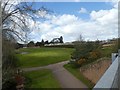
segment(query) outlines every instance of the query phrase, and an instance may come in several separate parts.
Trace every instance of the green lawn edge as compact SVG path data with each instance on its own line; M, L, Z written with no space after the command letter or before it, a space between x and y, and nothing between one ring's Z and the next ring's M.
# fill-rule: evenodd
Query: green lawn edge
M88 86L89 89L92 90L92 89L94 86L94 85L91 81L84 77L80 71L79 70L79 69L74 67L70 64L65 64L64 67L66 69L71 73L78 79L83 82L86 86Z

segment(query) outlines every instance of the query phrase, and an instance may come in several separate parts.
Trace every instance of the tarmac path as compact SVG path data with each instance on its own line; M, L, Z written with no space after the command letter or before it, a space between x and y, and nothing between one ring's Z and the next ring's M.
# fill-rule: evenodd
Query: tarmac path
M54 74L56 79L60 82L62 88L88 88L88 87L75 77L68 71L62 66L66 64L70 61L62 61L64 62L60 62L58 63L52 64L45 66L39 67L25 68L24 67L23 71L31 71L43 69L51 69L53 73Z

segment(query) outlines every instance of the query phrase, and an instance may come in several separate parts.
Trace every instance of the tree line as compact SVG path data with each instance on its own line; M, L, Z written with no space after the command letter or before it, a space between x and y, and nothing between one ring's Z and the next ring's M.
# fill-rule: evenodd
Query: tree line
M32 47L42 47L47 44L48 46L48 44L52 44L65 43L63 41L63 37L61 35L60 38L54 38L49 42L47 39L45 42L43 38L41 41L42 42L37 42L35 43L34 41L30 41L30 42L26 44L28 45L17 43L15 46L16 49L21 48L25 47L23 46Z

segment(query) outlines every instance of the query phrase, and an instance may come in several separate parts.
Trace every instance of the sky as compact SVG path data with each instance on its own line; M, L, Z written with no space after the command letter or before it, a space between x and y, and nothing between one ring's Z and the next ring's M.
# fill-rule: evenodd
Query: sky
M49 10L53 12L52 13L48 13L45 11L41 11L38 13L40 16L45 18L44 20L40 19L35 19L38 20L34 24L32 20L29 20L30 29L33 30L29 35L30 40L35 42L40 41L43 39L46 40L50 41L54 38L59 38L57 37L63 36L64 43L65 42L69 42L73 41L78 40L80 35L82 35L84 40L105 40L114 38L118 37L118 15L117 3L107 2L34 2L34 8L36 8L36 9L42 6L43 6Z

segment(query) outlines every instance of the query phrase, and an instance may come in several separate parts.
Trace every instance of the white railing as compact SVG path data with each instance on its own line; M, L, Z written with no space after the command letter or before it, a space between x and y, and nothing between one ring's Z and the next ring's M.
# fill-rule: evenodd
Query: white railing
M109 89L114 88L118 88L119 87L118 82L118 74L119 76L118 71L118 59L119 61L118 57L119 57L118 55L110 66L106 71L104 74L97 83L94 87L93 90L95 90L99 88L105 88Z

